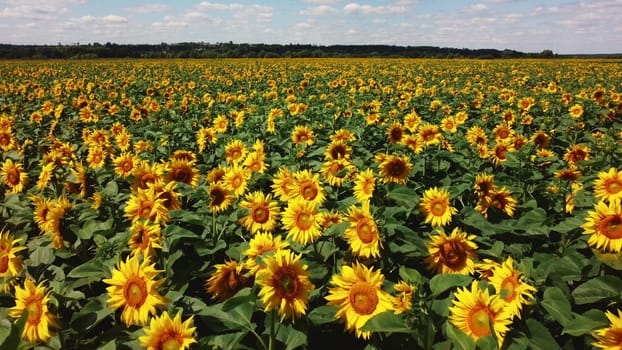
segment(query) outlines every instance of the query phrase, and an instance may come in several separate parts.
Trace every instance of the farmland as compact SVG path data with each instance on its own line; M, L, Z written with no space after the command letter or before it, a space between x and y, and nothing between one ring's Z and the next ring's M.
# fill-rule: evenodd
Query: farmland
M12 348L34 344L53 349L90 348L206 348L313 349L338 343L359 349L412 348L598 348L622 339L622 167L622 63L617 60L235 59L227 60L122 60L2 61L0 70L0 345Z

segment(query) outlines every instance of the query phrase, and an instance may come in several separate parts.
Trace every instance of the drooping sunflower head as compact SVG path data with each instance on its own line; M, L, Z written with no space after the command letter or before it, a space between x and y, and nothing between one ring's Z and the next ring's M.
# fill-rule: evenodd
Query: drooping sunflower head
M211 294L213 300L217 300L224 301L230 298L243 288L252 286L254 279L247 268L244 264L240 264L235 260L230 260L222 264L216 264L216 269L212 274L210 278L206 280L205 285L207 293Z
M193 337L196 327L192 326L193 320L193 316L182 322L181 317L181 313L177 313L172 320L167 311L164 311L160 316L156 316L150 320L149 326L144 328L145 335L138 338L140 345L148 350L164 350L168 349L183 350L189 349L191 345L197 343L196 339Z
M309 293L316 287L310 281L307 266L300 261L302 254L297 255L288 249L281 249L265 259L266 267L257 273L257 283L261 288L258 295L262 300L266 312L273 309L278 309L281 320L286 318L294 320L305 314L308 304Z
M457 214L457 209L451 206L450 199L450 192L444 188L431 187L425 191L421 200L419 208L421 212L425 215L425 223L430 223L434 227L448 225L452 220L452 215Z
M6 191L9 193L21 193L24 189L28 182L28 173L24 169L22 163L18 162L13 162L13 159L7 158L3 164L0 173L0 180L10 188Z
M168 181L175 181L179 182L184 183L194 188L197 188L200 178L200 174L198 170L191 161L186 160L182 159L172 159L168 167L168 171L167 178Z
M407 155L387 155L382 160L379 165L379 172L382 183L387 183L394 182L400 184L405 184L407 181L413 166L410 159Z
M473 273L475 265L473 260L477 258L476 250L478 247L474 240L476 235L470 235L458 228L454 228L451 234L447 236L442 229L437 230L437 234L431 235L428 244L428 252L429 256L425 259L429 269L441 274L463 274L468 275Z
M255 275L257 271L265 267L265 263L261 260L259 262L256 258L261 257L265 254L276 252L276 251L287 248L290 244L286 241L282 240L281 235L273 236L272 233L260 233L262 232L256 234L249 242L249 248L242 253L247 257L245 264L251 274Z
M482 173L477 175L475 179L474 188L478 196L482 197L487 196L493 191L495 190L494 179L494 175L485 173Z
M401 123L397 122L395 122L389 126L387 130L387 136L390 144L396 144L401 142L402 138L404 135L404 128Z
M22 257L17 253L28 248L26 246L16 245L23 239L19 238L16 239L9 231L2 229L0 232L0 278L7 277L13 277L18 275L22 269Z

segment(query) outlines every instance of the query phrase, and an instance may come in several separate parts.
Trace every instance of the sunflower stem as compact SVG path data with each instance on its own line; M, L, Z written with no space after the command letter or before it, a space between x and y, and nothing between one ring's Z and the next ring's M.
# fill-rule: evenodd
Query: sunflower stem
M274 348L274 341L276 334L275 324L276 314L276 309L272 309L270 313L270 336L269 341L268 350L273 350Z

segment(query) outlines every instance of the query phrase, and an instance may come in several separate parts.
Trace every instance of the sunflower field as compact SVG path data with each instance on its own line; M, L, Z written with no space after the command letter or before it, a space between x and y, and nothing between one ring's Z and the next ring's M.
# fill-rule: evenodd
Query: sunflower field
M0 70L0 349L311 349L344 347L354 349L620 349L622 336L622 60L565 60L243 59L220 60L3 61Z

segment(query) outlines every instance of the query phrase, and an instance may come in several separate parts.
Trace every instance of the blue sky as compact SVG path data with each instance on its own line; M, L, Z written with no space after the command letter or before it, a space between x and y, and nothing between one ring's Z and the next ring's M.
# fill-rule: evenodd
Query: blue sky
M26 44L115 43L171 43L187 41L286 44L292 43L326 45L341 44L380 44L412 46L426 45L443 47L511 49L527 52L538 52L549 48L557 53L622 53L622 0L481 0L477 1L457 0L397 0L391 1L333 0L263 1L254 0L222 1L182 1L56 0L0 0L0 43Z

